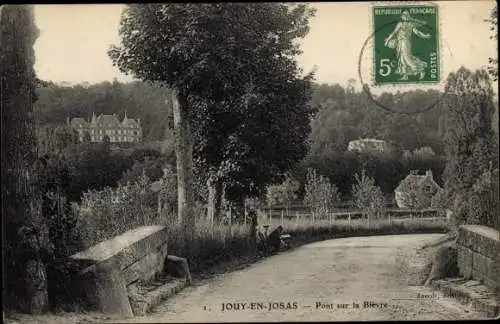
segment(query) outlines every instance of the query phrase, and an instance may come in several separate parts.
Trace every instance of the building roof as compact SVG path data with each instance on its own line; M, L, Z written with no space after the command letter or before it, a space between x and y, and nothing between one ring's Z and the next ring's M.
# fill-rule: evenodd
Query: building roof
M116 116L117 115L105 115L101 114L96 118L96 122L102 124L110 124L114 125L121 124Z
M106 126L108 125L117 126L121 125L126 126L132 125L135 126L140 127L140 119L127 118L126 113L122 122L120 122L116 114L110 115L100 114L97 118L93 112L92 117L90 122L87 122L84 118L80 117L76 117L71 120L71 125L74 126L80 124L89 125L97 125L95 124Z
M427 171L426 174L422 175L411 173L404 179L401 182L395 190L400 192L405 191L411 190L411 188L413 188L417 187L423 183L425 181L429 181L439 188L437 184L434 180L431 171Z
M127 118L126 114L121 124L124 125L138 125L138 123L135 119Z
M371 138L363 138L359 139L351 141L352 142L375 142L380 143L387 142L384 140L377 139Z
M80 117L74 117L76 118L72 118L71 123L70 121L71 125L86 124L87 124L87 123L84 118Z

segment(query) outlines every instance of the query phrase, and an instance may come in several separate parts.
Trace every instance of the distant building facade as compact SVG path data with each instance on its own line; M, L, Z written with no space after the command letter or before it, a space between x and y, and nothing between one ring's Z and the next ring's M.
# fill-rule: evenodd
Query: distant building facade
M391 144L383 140L364 138L366 139L361 139L350 141L348 145L348 151L352 152L369 153L385 153L392 152L393 148Z
M83 117L77 117L67 121L69 125L77 131L80 142L82 142L86 133L89 134L91 142L102 142L107 134L111 143L115 143L138 142L142 140L143 132L142 127L140 124L140 119L135 120L127 117L126 112L123 120L120 122L116 114L110 115L106 115L100 114L97 118L94 113L89 123Z

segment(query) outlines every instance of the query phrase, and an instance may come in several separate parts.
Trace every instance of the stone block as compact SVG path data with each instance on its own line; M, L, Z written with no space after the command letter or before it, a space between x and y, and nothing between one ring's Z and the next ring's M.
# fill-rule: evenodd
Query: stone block
M122 273L116 264L105 263L103 262L83 275L82 282L85 293L86 300L91 308L103 313L118 315L124 317L133 317L133 312L129 300L128 293Z
M461 276L465 278L468 279L472 278L473 266L473 252L464 246L458 245L457 248L457 260L460 277Z
M488 258L487 265L487 273L485 283L488 287L494 290L497 290L500 294L500 264L499 260L491 259Z
M166 242L167 236L166 232L166 228L162 228L164 229L159 230L136 242L132 245L125 247L117 257L119 260L120 266L122 270L126 268L131 264L145 257L149 253L156 250L160 246Z
M481 254L477 252L472 252L472 257L473 261L472 262L473 266L472 267L472 277L477 280L482 280L483 282L487 275L488 271L488 259L484 256Z
M78 285L83 291L83 301L93 309L110 314L118 314L123 317L134 316L131 308L127 286L131 283L140 279L147 281L152 279L155 275L163 272L164 261L167 255L167 235L165 226L144 226L126 232L109 240L100 243L86 250L71 256L71 260L78 264L78 275L76 275Z
M466 243L467 229L461 226L458 228L458 232L456 244L461 246L465 247L467 246Z
M186 258L179 257L172 255L168 255L165 261L165 268L166 274L171 275L175 277L180 277L186 279L187 284L191 284L192 280L191 274L189 268Z
M457 242L457 244L467 247L472 250L480 253L488 257L493 259L497 257L500 251L500 243L499 232L495 229L484 226L476 225L463 225L459 227Z
M163 271L163 267L167 253L167 244L165 243L160 246L156 248L133 264L123 270L124 279L127 285L134 282L138 280L145 282L152 280L157 274L161 274Z

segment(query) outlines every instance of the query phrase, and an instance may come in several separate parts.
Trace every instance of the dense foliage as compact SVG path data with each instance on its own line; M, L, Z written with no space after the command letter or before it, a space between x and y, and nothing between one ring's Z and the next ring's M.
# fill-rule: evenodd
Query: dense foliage
M286 216L289 216L289 208L292 203L298 198L297 193L300 186L300 183L296 180L288 176L281 184L277 185L271 185L267 187L266 194L266 200L269 207L279 204L285 205Z
M121 121L126 111L128 118L139 119L144 132L144 140L149 141L155 141L163 139L169 126L169 121L172 117L170 102L167 100L169 93L168 89L161 88L153 85L137 81L129 83L121 83L114 81L95 84L85 84L67 85L48 83L40 84L37 90L38 99L34 106L38 125L65 125L68 118L80 117L90 120L93 114L116 114Z
M365 168L368 174L373 177L384 193L390 194L411 170L432 170L438 183L442 185L441 176L444 168L443 139L446 115L437 108L418 116L401 115L397 119L374 106L370 101L366 101L366 107L355 103L365 95L336 85L316 85L309 105L317 108L318 112L311 124L312 130L308 139L309 147L307 156L293 172L301 183L300 197L303 197L306 169L310 167L317 170L335 184L345 199L349 198L354 174ZM57 131L51 130L49 134L57 134L64 141L71 142L67 129L64 125L66 118L62 115L58 116L58 111L70 110L85 100L72 100L81 97L75 95L78 89L95 92L100 87L105 88L103 84L94 86L66 88L66 94L61 98L49 96L50 91L39 90L40 101L67 102L59 109L47 109L43 111L44 120L56 124L61 121ZM400 148L399 153L375 156L363 155L346 152L348 142L362 136L376 136L389 128L393 129L394 143ZM156 116L168 112L168 107L163 100L165 94L153 86L134 84L119 84L114 89L131 87L149 89L147 99L156 104L140 110L142 120L147 120L147 115ZM412 99L407 104L416 107L422 102L431 102L434 98L433 93L411 92L404 95ZM155 179L161 174L161 164L158 160L165 160L154 153L146 164L151 165L146 167L149 176ZM105 112L120 114L123 106L117 101L112 101ZM161 129L167 126L164 118L151 118L152 128ZM203 174L207 169L206 165L197 165L197 180L204 178ZM263 170L250 172L249 168L247 180L252 180L256 174L264 178ZM93 107L98 106L98 101L94 102L90 95L89 104L85 104L90 115ZM176 163L171 145L167 153L169 162ZM147 144L148 139L156 139L144 123ZM141 154L140 150L131 157L126 166L131 167L137 154ZM415 133L425 134L425 138L416 143ZM172 141L172 132L167 132L164 141ZM249 163L248 157L241 156L240 163ZM44 140L58 147L66 144ZM383 122L378 118L369 118L381 114L385 116ZM139 100L141 93L128 98ZM416 132L408 132L408 123ZM139 175L142 169L136 168L135 175ZM397 124L402 120L406 120L404 125ZM104 168L107 163L103 161L100 165ZM45 129L55 127L46 124ZM345 106L345 99L348 104L353 106ZM57 88L64 88L53 84ZM217 134L215 129L212 134ZM113 179L110 183L117 181Z
M111 48L109 54L116 66L122 71L143 80L163 85L172 89L177 161L180 206L192 206L193 165L208 175L210 213L218 215L221 196L241 206L246 196L263 194L266 184L282 181L285 173L305 156L307 148L304 142L310 129L309 121L312 111L308 105L312 75L301 76L302 72L294 59L301 52L297 41L307 35L309 20L314 11L307 5L298 4L261 3L252 5L242 4L221 4L185 5L171 4L129 5L123 12L120 28L121 44ZM191 218L189 208L179 208L179 219Z
M498 14L497 7L495 4L495 7L491 10L489 18L485 20L490 24L490 28L491 34L490 39L494 40L496 43L498 40ZM488 71L494 81L498 81L498 57L491 57L490 56L489 61ZM498 49L498 44L497 46L497 51Z
M450 74L447 83L448 90L447 103L448 124L446 136L446 156L445 185L451 201L450 205L456 214L458 223L470 223L475 217L468 211L477 207L470 206L469 198L473 193L474 183L486 172L492 168L498 168L498 137L493 130L493 121L494 109L492 84L489 76L485 70L472 71L462 68L455 73Z

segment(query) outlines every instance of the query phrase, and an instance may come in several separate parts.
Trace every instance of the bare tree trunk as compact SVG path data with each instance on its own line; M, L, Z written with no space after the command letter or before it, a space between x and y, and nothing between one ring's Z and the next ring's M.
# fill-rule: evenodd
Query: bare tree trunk
M208 194L207 214L207 218L212 225L215 221L219 220L220 211L222 199L222 183L217 179L213 176L209 176L209 179L207 180Z
M174 123L175 143L177 171L178 203L178 220L181 226L184 237L184 248L187 260L190 260L195 230L194 203L193 180L193 162L192 153L193 145L189 119L187 98L186 94L181 92L177 89L173 89L172 96Z
M2 245L4 292L8 297L9 306L22 307L24 311L31 313L40 313L48 310L47 280L43 254L43 250L47 245L46 227L41 216L41 197L33 181L38 174L33 168L36 157L36 144L33 115L33 104L35 100L35 74L33 68L35 59L33 47L39 33L34 21L33 7L26 5L8 5L0 7L0 46L2 53L0 60L1 104L1 133L2 205L3 236L5 240Z

